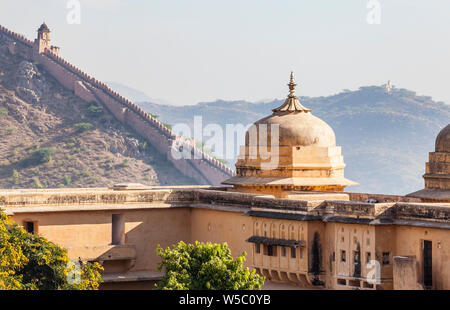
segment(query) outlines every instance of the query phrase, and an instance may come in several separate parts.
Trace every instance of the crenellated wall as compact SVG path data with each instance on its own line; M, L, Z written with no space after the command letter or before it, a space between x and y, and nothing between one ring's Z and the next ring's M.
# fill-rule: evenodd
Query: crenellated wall
M79 97L88 102L94 101L104 106L113 114L115 118L123 124L130 127L147 140L161 153L165 155L181 173L195 179L200 184L220 185L222 181L234 175L233 171L225 165L198 149L187 140L182 137L176 135L162 123L150 115L137 105L113 90L104 83L94 78L73 65L63 58L51 51L47 50L39 54L33 47L33 42L21 35L13 32L0 25L0 32L5 34L28 50L28 57L39 63L60 83ZM191 150L191 158L176 159L172 155L171 148L181 146Z

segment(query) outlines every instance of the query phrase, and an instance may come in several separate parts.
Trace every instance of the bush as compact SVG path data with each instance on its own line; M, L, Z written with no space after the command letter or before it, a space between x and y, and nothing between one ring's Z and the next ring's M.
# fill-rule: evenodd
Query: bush
M6 108L0 107L0 118L6 116L8 114L8 110Z
M90 170L86 169L82 171L82 175L85 177L91 177L92 175Z
M93 126L92 124L88 123L78 123L74 125L74 129L75 128L77 133L83 133L91 130Z
M64 176L63 180L63 184L66 186L70 185L72 181L71 176L65 175L67 176Z
M55 150L50 148L43 148L32 152L31 155L26 161L29 164L42 164L51 161L52 157L52 156L55 152Z
M103 113L103 109L95 102L90 102L88 108L89 113L93 116L98 116Z
M32 180L33 180L32 185L34 188L40 189L44 188L44 185L40 182L39 178L35 177L33 177Z
M245 260L245 252L234 260L226 243L220 244L206 243L201 243L197 241L194 245L181 242L173 246L173 249L168 248L163 250L159 245L156 253L163 259L158 265L159 272L165 269L166 273L162 280L157 284L157 288L163 290L258 290L262 288L265 278L257 274L254 269L251 273L248 268L243 269L243 263Z
M128 167L129 165L129 160L128 159L124 159L122 163L121 162L120 167L125 168L123 167Z
M19 176L20 176L17 170L14 169L12 173L12 176L11 177L15 185L18 185L19 183Z
M146 141L144 141L140 143L139 144L138 148L140 152L144 152L147 148L148 146Z
M97 263L90 263L82 264L77 271L76 265L70 262L66 250L47 240L41 236L29 233L9 219L6 214L0 211L0 254L0 290L20 289L43 290L58 290L62 289L69 290L93 290L97 289L101 280L100 272L103 268ZM71 279L76 279L80 281L71 281Z

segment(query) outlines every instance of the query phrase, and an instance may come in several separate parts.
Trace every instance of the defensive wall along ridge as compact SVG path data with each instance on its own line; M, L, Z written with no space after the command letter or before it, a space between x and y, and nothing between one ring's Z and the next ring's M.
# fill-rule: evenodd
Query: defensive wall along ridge
M180 172L187 176L194 178L199 184L219 185L222 181L234 175L234 171L194 146L191 140L177 135L163 124L137 105L113 90L104 83L89 75L73 65L63 58L47 49L42 53L37 52L32 41L0 25L0 33L5 35L13 41L8 45L10 53L19 54L25 58L37 62L62 85L73 92L78 97L88 102L95 102L103 106L114 115L116 119L124 125L130 127L154 146L158 151L166 156ZM172 148L192 150L190 158L175 159L172 155Z

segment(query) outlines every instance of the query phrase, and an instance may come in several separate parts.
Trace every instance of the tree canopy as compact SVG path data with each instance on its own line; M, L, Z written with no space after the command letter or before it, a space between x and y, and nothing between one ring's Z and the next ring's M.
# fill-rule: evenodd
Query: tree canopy
M16 224L4 213L0 211L0 290L22 289L39 290L59 290L63 289L68 290L93 290L97 289L101 280L100 272L103 268L97 263L86 263L79 265L70 261L66 250L38 235L29 233L20 226Z
M158 282L157 288L163 290L258 290L262 288L265 278L257 274L255 270L251 271L247 268L243 268L246 254L245 252L240 256L235 259L231 256L231 252L226 243L220 244L195 242L195 244L188 244L181 242L165 249L158 246L157 253L162 259L158 266L160 272L164 269L166 273L162 280Z

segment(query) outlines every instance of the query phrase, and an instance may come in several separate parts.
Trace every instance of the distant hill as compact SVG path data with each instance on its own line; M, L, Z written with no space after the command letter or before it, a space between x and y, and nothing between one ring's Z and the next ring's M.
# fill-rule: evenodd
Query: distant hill
M62 86L38 65L25 60L17 55L11 55L7 48L7 38L0 36L0 188L92 187L110 186L116 183L125 183L129 182L156 185L197 184L194 180L181 174L168 160L129 128L122 125L105 109L93 103L87 103Z
M128 99L134 102L151 102L166 105L171 104L167 101L162 99L154 98L149 97L148 95L143 92L128 86L115 82L107 82L106 84L112 89L117 92L119 93Z
M313 114L325 120L335 131L338 145L342 146L342 150L346 164L345 176L361 184L355 187L349 187L348 191L397 194L406 194L423 187L422 177L429 152L434 151L434 143L437 133L450 121L450 106L433 101L430 97L418 96L412 91L394 88L391 93L387 93L383 87L377 86L362 87L355 91L345 91L336 95L325 97L300 97L301 102L307 107L313 109ZM216 123L225 128L226 123L233 124L240 123L246 125L270 114L272 108L279 106L284 99L270 102L254 103L243 101L219 101L188 106L170 106L144 102L139 103L142 108L159 116L160 121L171 124L185 123L192 127L194 115L202 116L204 127L209 123ZM229 160L229 165L233 168L236 158Z

